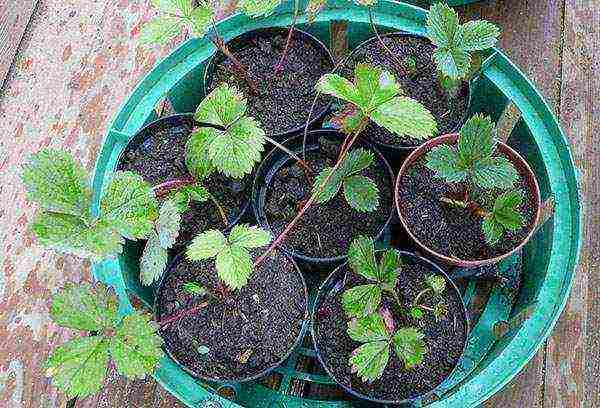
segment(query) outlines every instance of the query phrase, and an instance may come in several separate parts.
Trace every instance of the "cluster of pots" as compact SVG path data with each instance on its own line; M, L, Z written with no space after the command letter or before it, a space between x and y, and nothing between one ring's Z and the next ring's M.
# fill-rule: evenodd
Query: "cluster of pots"
M457 129L465 122L470 96L466 83L467 105L461 123L449 133L429 140L419 146L396 145L360 137L357 145L375 152L381 183L387 186L388 196L383 192L377 222L370 226L369 235L382 241L393 223L396 230L406 235L417 252L400 251L403 263L418 264L421 268L446 279L448 296L458 299L461 306L458 312L464 330L457 338L457 349L464 350L468 337L468 317L458 289L445 270L451 267L476 267L496 263L522 248L532 236L539 217L540 201L539 188L532 170L523 158L506 144L498 142L498 151L514 164L531 193L533 214L526 236L506 252L489 259L461 259L445 255L423 243L411 230L411 226L402 210L398 192L405 174L410 171L412 165L434 147L443 144L457 144ZM182 358L167 342L166 351L185 370L195 377L221 383L242 382L259 378L282 363L292 352L302 338L306 328L311 327L318 357L326 371L347 391L357 397L384 403L401 403L422 397L434 391L444 378L440 378L420 391L391 398L373 392L369 394L356 387L356 382L342 379L319 348L318 331L321 317L320 308L327 299L339 291L345 275L345 249L338 253L315 254L283 243L276 256L283 258L303 300L299 306L302 311L292 331L296 340L287 343L287 352L281 353L267 366L259 364L253 369L230 375L219 372L207 373ZM230 215L228 227L253 218L263 228L277 234L269 208L269 195L280 177L281 170L294 165L294 160L278 148L263 154L263 159L252 175L253 180L246 178L241 187L246 197ZM323 140L334 143L344 137L336 129L322 128L324 119L330 111L330 103L325 103L313 114L305 136L304 125L273 132L270 136L300 156L323 150ZM121 166L126 160L127 154L146 147L148 139L156 132L179 128L178 136L183 146L193 127L205 126L194 122L192 114L180 114L162 118L146 126L132 139L120 158ZM185 260L177 252L182 250L183 245L174 251L171 263L160 282L155 286L155 312L160 318L162 306L161 297L166 296L169 277ZM321 48L333 67L333 58L325 46L312 35L296 30L294 36ZM156 194L159 198L179 186L178 182L154 180ZM215 67L219 62L217 54L210 62L205 77L205 89L214 88L213 80ZM232 49L237 52L257 34L250 33L232 41ZM313 308L309 310L308 292L318 287ZM445 377L450 375L458 363L458 357L445 370ZM377 39L372 39L359 46L358 50L373 44ZM334 239L348 241L341 230ZM394 33L387 36L415 37L405 33ZM330 230L323 226L324 233L338 233L335 228ZM306 285L307 280L318 283L311 288ZM261 34L277 32L270 28ZM222 225L213 228L224 229ZM393 168L398 169L395 175Z

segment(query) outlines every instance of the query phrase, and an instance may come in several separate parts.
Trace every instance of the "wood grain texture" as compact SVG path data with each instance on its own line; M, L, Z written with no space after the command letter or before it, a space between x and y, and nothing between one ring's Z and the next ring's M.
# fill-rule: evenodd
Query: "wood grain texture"
M18 50L23 36L28 26L31 17L39 0L3 0L0 6L0 90L12 64L14 57Z

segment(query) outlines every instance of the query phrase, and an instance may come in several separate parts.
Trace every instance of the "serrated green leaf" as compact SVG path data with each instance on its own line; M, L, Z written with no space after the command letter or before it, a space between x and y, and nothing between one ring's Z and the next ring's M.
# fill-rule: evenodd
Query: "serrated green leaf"
M228 286L232 289L239 289L246 285L253 271L253 267L251 257L247 250L240 246L227 246L219 252L216 258L216 267L219 278Z
M214 15L212 8L207 5L202 5L193 9L189 14L189 19L191 30L191 34L197 37L201 37L205 35L208 31Z
M393 337L394 348L397 355L404 363L407 369L413 368L421 363L427 351L425 343L423 340L425 335L415 328L400 328Z
M272 239L271 233L256 226L250 226L246 224L239 224L234 226L228 238L229 243L232 245L237 245L247 249L258 248L268 245Z
M209 145L209 158L216 168L228 177L239 178L251 173L254 165L260 161L265 142L265 133L259 126L255 120L249 117L241 118L225 132L221 132Z
M113 226L125 237L133 240L146 238L153 229L153 223L156 219L157 215L157 203L149 183L145 181L141 176L132 172L122 172L120 171L115 173L108 185L101 200L101 218L109 223Z
M479 51L491 48L497 43L501 30L494 24L484 20L475 20L464 23L457 32L457 41L461 48L470 51Z
M446 305L444 303L440 302L435 305L433 309L434 316L437 321L441 320L442 318L448 314L448 309Z
M327 0L309 0L305 11L308 17L308 22L311 24L315 22L317 16L322 10L325 6L327 2Z
M512 188L517 181L519 176L518 172L512 163L504 157L493 157L491 158L486 158L478 161L474 164L473 175L473 180L475 184L485 189L497 188L502 189Z
M109 354L108 350L109 342L104 336L93 336L89 337L76 338L56 348L45 363L44 368L46 376L52 377L52 385L61 390L70 398L84 398L100 391L103 385L107 372L107 367L109 359Z
M87 258L93 261L99 261L108 257L114 257L121 253L124 240L109 224L101 220L94 223L89 228L80 218L64 214L40 212L30 228L36 237L39 244L62 253L70 254L83 258Z
M500 240L504 233L504 229L501 224L497 221L493 215L487 215L482 222L482 230L484 234L487 243L492 246L496 245Z
M158 235L154 232L152 232L150 237L146 243L140 262L140 279L143 285L150 286L161 277L167 266L168 260L168 253L167 249L161 245Z
M359 285L345 291L342 296L342 303L345 313L350 317L361 317L372 314L377 310L381 301L382 289L376 284L367 284L365 285Z
M467 51L456 48L439 48L434 51L434 59L441 72L452 79L460 79L464 78L469 74L471 65L471 56Z
M454 45L454 41L460 25L458 15L451 7L443 3L437 3L430 7L427 19L427 36L437 47L448 47Z
M380 282L385 283L388 287L393 288L396 286L399 273L401 269L402 265L401 257L398 251L394 249L389 249L384 251L381 257L379 267L379 278Z
M443 276L437 275L429 275L425 277L425 281L428 286L432 289L435 294L440 295L445 291L446 285L446 281Z
M281 0L240 0L238 7L243 13L252 18L265 17L273 13L276 8L281 4Z
M152 5L156 8L162 12L176 15L180 13L184 15L188 14L191 10L191 0L151 0Z
M351 103L358 107L361 107L362 99L353 83L346 79L336 74L326 74L321 77L317 83L316 88L318 92L338 98Z
M458 157L463 166L471 166L477 161L486 158L491 157L496 147L494 139L494 125L489 116L478 114L467 120L460 130L458 141Z
M420 140L432 137L437 131L437 126L434 116L422 104L413 99L406 97L395 97L379 106L371 113L370 118L380 126L399 136L405 136Z
M207 289L203 286L195 282L187 282L182 285L182 290L187 293L194 296L201 297L207 294L208 293Z
M53 297L53 301L50 310L50 315L54 323L62 327L70 328L75 330L96 331L101 331L116 326L119 321L118 308L118 301L115 295L110 292L109 288L101 284L93 288L88 284L84 283L82 284L68 284L58 293Z
M343 183L344 189L344 196L351 207L359 211L368 212L375 211L379 205L379 191L377 185L372 180L367 177L359 175L355 175L345 178Z
M313 194L316 194L316 202L320 204L324 203L334 198L338 193L342 185L343 179L341 174L338 170L330 177L331 173L333 172L333 168L329 167L326 167L316 176L313 185ZM325 182L329 176L329 179L326 184Z
M140 43L143 45L157 44L162 45L167 43L175 38L181 31L184 24L182 19L177 17L166 16L164 17L157 17L143 25L140 36Z
M374 241L372 238L364 236L360 236L355 238L350 245L348 252L348 262L352 270L356 273L372 281L379 281L379 271L376 263L374 245Z
M156 224L156 228L161 248L168 249L174 245L179 235L180 230L181 216L179 209L176 202L170 199L166 199L162 204L159 210L159 216Z
M348 362L351 366L351 371L356 374L365 382L372 382L382 376L389 360L389 343L386 341L380 341L376 342L371 342L364 344L353 351Z
M344 176L348 176L360 173L363 170L367 168L372 165L375 161L375 154L371 151L366 149L360 148L356 148L349 152L346 156L343 162L340 166L340 171Z
M384 341L390 339L390 333L388 333L384 320L381 315L377 313L374 313L363 317L351 319L348 323L347 333L350 338L355 341L364 343L374 341Z
M424 317L424 310L417 306L414 306L409 309L409 313L412 318L416 319L420 319Z
M28 200L36 203L43 209L47 211L68 214L88 220L90 216L91 202L91 191L85 169L67 152L51 149L45 149L31 155L23 167L22 180L26 187Z
M220 252L225 249L227 245L227 241L224 235L219 230L208 230L196 236L186 250L186 255L190 260L194 261L213 258Z
M142 379L154 372L163 354L162 347L163 341L158 332L158 328L152 323L150 315L136 312L125 317L120 325L115 332L110 344L110 352L112 357L116 364L117 371L122 375L132 379Z
M227 84L222 84L208 94L198 106L195 113L195 119L197 122L206 123L219 126L226 127L237 121L240 118L245 115L247 108L247 102L245 97L240 93L236 87L231 87Z
M208 201L211 197L211 195L207 188L199 184L196 184L191 186L186 186L182 188L183 192L189 195L190 199L197 202L204 202Z
M365 114L371 112L376 108L401 93L401 89L394 76L389 72L373 66L359 63L355 69L355 82L357 91L361 99L361 103L359 106Z
M191 135L186 143L186 156L185 158L186 166L192 175L198 180L203 180L214 172L215 166L210 159L209 154L209 148L214 139L218 137L220 133L218 130L211 128L200 128L199 130Z
M515 231L521 228L524 223L524 218L518 211L523 199L522 195L517 191L508 191L498 197L494 205L492 213L497 222L498 222L505 228L511 231Z
M463 181L467 179L469 172L465 169L460 167L458 153L455 147L447 145L441 145L432 149L426 156L426 167L434 171L436 177L442 178L450 183Z

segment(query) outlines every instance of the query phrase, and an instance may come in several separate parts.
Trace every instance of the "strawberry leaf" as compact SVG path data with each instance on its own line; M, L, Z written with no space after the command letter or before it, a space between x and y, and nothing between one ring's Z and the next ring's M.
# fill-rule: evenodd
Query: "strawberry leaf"
M165 16L163 17L158 17L143 25L140 36L140 44L145 45L156 44L163 45L174 39L181 31L184 25L183 19L176 17Z
M381 301L382 290L378 284L367 284L365 285L359 285L345 291L342 296L342 303L345 313L350 317L362 317L374 313L378 308Z
M354 272L372 281L378 281L379 277L379 271L376 264L373 239L365 236L360 236L352 241L348 251L348 261L351 268Z
M252 18L265 17L273 13L276 8L281 4L281 0L240 0L238 7L243 13Z
M229 243L232 245L236 245L247 249L258 248L268 245L271 242L272 238L270 233L256 226L250 226L246 224L237 224L232 230L228 238Z
M219 252L216 258L216 267L219 278L228 286L232 289L240 289L246 285L252 273L253 267L250 255L246 249L240 246L234 246L227 246Z
M353 351L350 358L349 363L351 366L351 371L356 374L365 382L372 382L382 376L389 360L389 343L386 341L376 341L372 342L366 343Z
M195 261L212 258L214 257L227 246L227 241L224 235L219 230L210 230L196 236L192 242L188 247L186 251L186 255L190 260Z
M159 210L159 216L156 225L156 229L161 247L165 249L169 249L175 244L180 232L181 215L176 202L170 199L164 201Z
M344 196L351 207L359 211L366 212L371 212L376 210L379 205L379 191L377 185L372 180L367 177L359 175L354 175L344 179Z
M146 244L140 260L140 279L143 285L150 286L161 277L167 266L168 260L168 250L162 246L160 242L160 239L156 233L152 231L151 235Z
M426 351L426 346L423 340L425 336L418 329L412 328L402 328L397 330L393 338L394 347L396 354L404 363L406 368L410 369L422 363Z
M435 294L440 295L445 291L446 287L446 281L443 276L435 275L429 275L425 277L425 281L428 287L432 289Z
M355 341L364 343L374 341L385 341L389 339L390 335L386 327L384 320L381 315L377 313L374 313L358 319L354 318L348 322L348 327L347 332L350 338Z
M379 282L386 284L390 288L395 288L397 283L399 272L402 266L402 263L400 255L397 250L393 249L389 249L384 251L382 256L380 260L379 271Z

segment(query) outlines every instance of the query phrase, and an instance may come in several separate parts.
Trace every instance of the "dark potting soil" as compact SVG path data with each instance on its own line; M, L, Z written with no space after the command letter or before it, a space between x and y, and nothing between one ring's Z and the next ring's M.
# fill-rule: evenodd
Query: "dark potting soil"
M336 257L345 255L351 241L360 234L375 237L380 233L390 216L392 204L392 181L384 162L376 155L376 163L360 173L376 182L379 192L379 206L374 212L360 212L354 209L347 203L342 190L331 200L322 204L313 204L295 226L284 241L284 245L298 254L316 258ZM281 233L290 221L294 218L301 206L311 196L313 181L308 181L302 167L294 163L290 166L282 167L273 177L266 194L265 211L270 227L275 235ZM316 175L324 168L333 166L337 157L339 145L335 144L319 150L307 151L306 161Z
M399 191L400 210L411 231L421 243L439 253L463 260L482 260L494 258L509 252L523 241L529 232L534 221L534 198L522 175L516 186L524 198L519 208L525 219L524 227L515 232L507 232L499 243L492 247L487 244L481 226L482 218L472 214L469 210L452 207L439 201L441 197L455 198L460 199L466 187L463 183L446 183L443 179L434 177L434 172L425 166L425 158L421 158L412 165L401 181ZM472 198L485 209L490 211L499 192L489 194L475 193Z
M366 62L386 69L393 73L407 96L420 102L427 107L435 118L438 126L438 134L450 133L460 127L468 109L469 91L466 82L461 88L457 97L451 98L441 87L438 80L436 64L433 60L434 47L427 39L407 36L389 36L381 38L384 43L394 55L396 59L392 57L376 39L355 50L351 55L342 70L343 74L349 78L353 77L354 68L356 64ZM419 145L424 141L404 137L400 137L371 122L366 130L369 135L370 139L384 144L410 147ZM417 72L414 76L406 75L398 68L397 59L402 62L406 57L412 57L416 60Z
M345 287L333 296L324 296L322 304L317 311L314 327L316 346L325 365L338 383L342 384L363 395L374 399L399 401L423 395L436 387L451 373L461 356L466 334L466 325L459 296L453 291L446 289L442 299L448 311L446 316L437 321L430 312L421 319L414 319L406 315L389 296L383 295L382 305L390 310L396 324L396 329L403 327L415 327L424 333L427 350L423 362L413 369L407 369L392 349L390 353L390 358L382 377L369 384L364 382L355 374L351 373L351 368L348 362L350 354L362 344L354 341L347 335L347 325L348 319L343 311L341 299L344 291L355 286L368 283L364 278L353 273L345 264L337 277L342 278L344 273L348 273ZM411 264L407 262L403 266L396 289L401 299L408 305L426 285L423 278L433 272L418 264ZM430 307L435 305L440 299L429 293L422 297L419 303Z
M209 80L209 89L213 89L219 84L226 82L239 88L248 99L248 113L257 119L267 134L275 134L287 132L304 125L307 120L315 94L315 85L319 78L332 69L332 63L325 50L308 41L295 31L293 35L284 67L280 74L275 73L274 68L280 60L287 38L287 30L283 30L279 33L267 32L258 33L242 48L231 47L234 54L248 71L249 77L254 80L260 91L259 95L253 94L245 81L239 79L235 72L233 63L220 54L217 61L213 78ZM318 99L313 112L313 118L326 108L330 99L324 97Z
M131 171L141 175L146 181L155 186L174 179L191 177L185 165L185 146L192 129L190 124L183 124L180 126L164 128L149 136L143 143L136 147L130 146L126 149L118 166L118 170ZM229 179L216 171L203 182L216 199L225 210L229 223L237 219L249 200L251 177L247 176L240 180ZM192 202L189 209L182 216L181 230L176 245L182 245L189 241L200 232L212 228L225 229L224 222L215 205L211 201L201 203Z
M255 270L246 286L236 291L230 291L226 300L215 300L209 297L200 299L193 297L182 291L182 285L187 282L196 282L206 287L219 296L219 282L213 261L192 262L184 259L166 276L159 295L157 306L157 317L159 321L179 311L207 301L208 305L199 312L181 318L178 322L163 327L160 332L165 341L165 348L175 359L197 376L222 381L236 381L257 375L279 363L295 344L307 312L305 289L300 276L290 258L276 252L274 257L267 260Z

